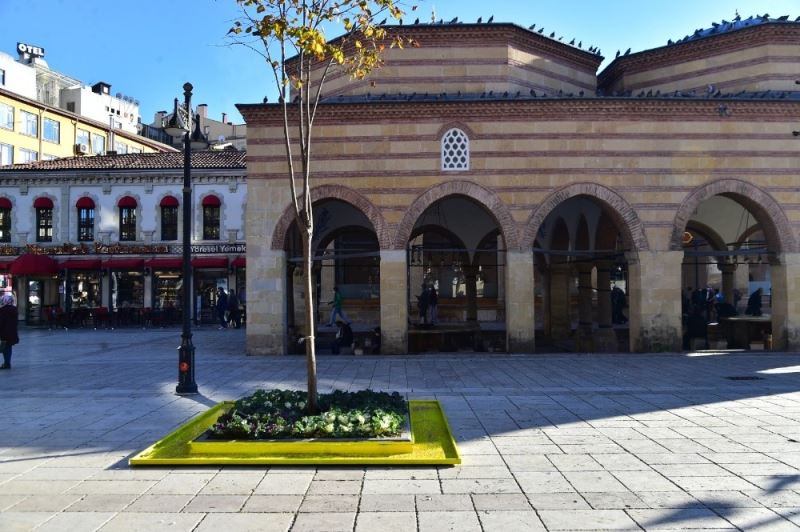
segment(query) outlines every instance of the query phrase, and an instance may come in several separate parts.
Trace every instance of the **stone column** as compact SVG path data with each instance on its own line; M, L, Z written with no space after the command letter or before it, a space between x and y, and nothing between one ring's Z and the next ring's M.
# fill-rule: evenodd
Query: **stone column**
M535 349L534 281L534 260L532 252L528 251L506 251L505 256L506 270L505 285L511 288L506 295L505 312L506 316L507 346L508 351L514 353L533 353Z
M572 278L572 269L570 264L566 263L556 263L550 265L549 302L550 324L550 335L553 340L563 340L569 338L571 331L570 304L570 289Z
M773 350L800 351L800 300L797 296L800 292L800 253L786 253L778 256L772 263L770 272L772 301L772 322Z
M148 267L149 273L147 271L143 277L144 305L145 308L149 308L153 307L153 277L152 272Z
M407 254L405 250L380 250L380 312L381 334L381 354L405 354L408 350L408 282Z
M637 352L652 352L679 351L682 345L681 300L681 266L683 259L683 251L627 252L629 278L628 287L628 299L630 307L630 332L631 350Z
M591 263L581 263L576 267L578 274L578 326L576 338L576 349L580 352L590 352L595 351L593 337L593 319L592 312L593 308L592 301L593 297L591 279L593 267Z
M724 301L732 305L734 301L735 275L737 268L737 264L719 264L718 267L722 274L721 290L723 295Z
M612 352L618 350L616 335L613 328L612 321L611 288L611 274L614 264L612 261L600 261L596 263L597 271L598 317L598 328L595 332L595 351Z
M269 249L265 246L248 245L246 280L248 294L247 305L247 340L246 349L248 355L286 354L287 321L286 316L286 251Z

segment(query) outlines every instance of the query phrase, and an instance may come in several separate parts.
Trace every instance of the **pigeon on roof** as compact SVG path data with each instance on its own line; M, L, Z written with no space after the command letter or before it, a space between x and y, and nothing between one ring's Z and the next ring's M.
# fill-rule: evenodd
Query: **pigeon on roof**
M616 58L618 58L619 57L621 53L620 50L617 50L615 57Z
M479 17L477 20L477 24L481 24L482 22L482 17Z
M777 20L786 22L789 18L789 16L787 15L779 17L778 18Z
M535 29L536 25L537 24L532 24L528 29L532 31L533 30Z
M457 23L458 19L458 17L453 18L450 22L448 23L453 24Z
M542 28L540 28L538 32L539 34L543 34L544 30L543 26Z
M577 45L579 49L580 47L582 50L582 41L579 41Z
M552 32L549 36L550 38L554 38L555 36L555 32Z
M487 21L487 23L492 23L494 18L492 14L492 17L491 15Z
M629 48L625 51L624 55L629 55L631 51L631 48Z

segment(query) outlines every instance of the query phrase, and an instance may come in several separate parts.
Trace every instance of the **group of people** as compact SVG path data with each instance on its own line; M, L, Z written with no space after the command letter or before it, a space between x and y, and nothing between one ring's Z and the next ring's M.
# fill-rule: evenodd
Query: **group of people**
M417 299L417 305L421 324L426 325L436 325L438 318L438 292L433 284L422 283L421 292Z
M724 295L717 289L708 286L707 288L687 288L682 299L682 307L685 326L685 331L683 344L685 349L689 348L691 339L696 338L704 339L706 348L708 347L708 324L720 319L739 315L737 309L742 296L738 289L733 289L733 303L726 301ZM763 291L761 287L752 292L748 299L745 314L753 316L762 316L762 299Z
M239 298L232 289L228 294L222 287L218 287L217 292L216 307L217 315L220 325L219 330L227 329L230 325L237 329L241 329L241 311Z

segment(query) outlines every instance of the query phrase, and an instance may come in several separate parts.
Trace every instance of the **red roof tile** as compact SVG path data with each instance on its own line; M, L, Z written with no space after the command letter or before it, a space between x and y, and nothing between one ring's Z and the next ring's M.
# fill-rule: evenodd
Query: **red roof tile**
M179 152L172 153L150 153L96 156L77 156L37 162L18 164L0 167L0 172L28 170L32 171L51 170L80 170L171 169L183 168L184 153ZM227 151L201 151L192 153L192 168L203 169L222 168L245 169L245 152Z

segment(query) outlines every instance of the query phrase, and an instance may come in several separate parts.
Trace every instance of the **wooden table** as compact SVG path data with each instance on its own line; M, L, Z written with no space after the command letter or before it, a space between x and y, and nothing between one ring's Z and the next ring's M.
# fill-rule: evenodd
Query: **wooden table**
M766 335L771 334L772 330L771 316L767 315L761 316L745 316L724 317L720 319L720 323L724 329L728 344L728 348L733 349L750 349L750 341L763 342Z

